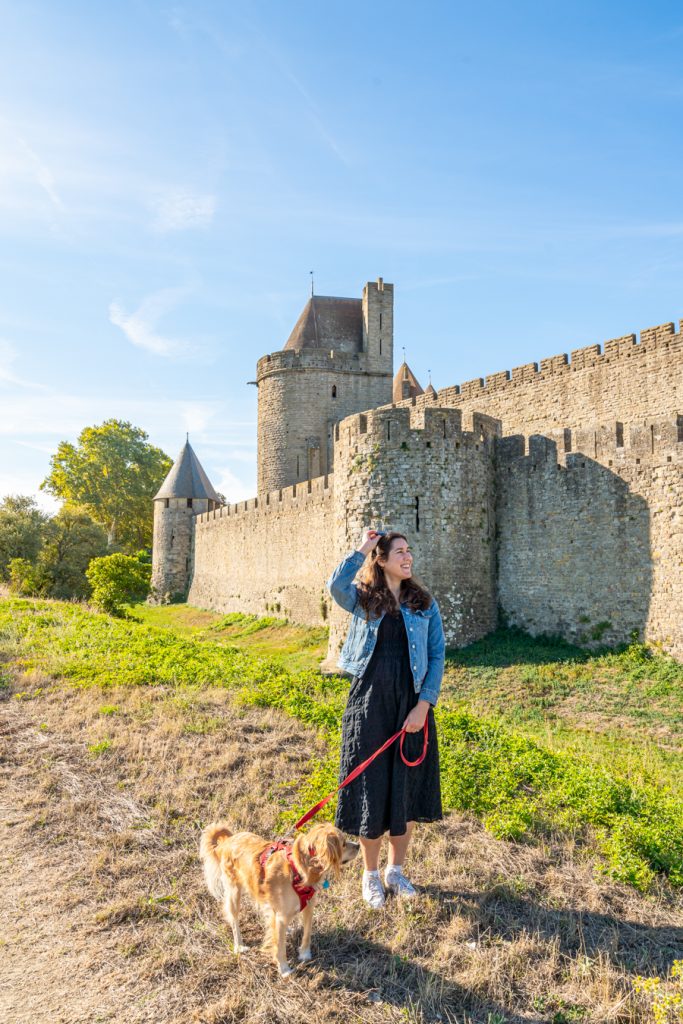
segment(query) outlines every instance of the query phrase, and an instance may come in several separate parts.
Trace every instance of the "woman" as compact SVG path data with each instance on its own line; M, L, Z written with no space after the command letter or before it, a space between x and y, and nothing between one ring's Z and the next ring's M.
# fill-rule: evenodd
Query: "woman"
M402 727L407 730L403 752L407 761L415 761L422 752L425 719L428 723L428 750L424 762L412 768L402 762L398 740L339 794L336 826L360 839L364 863L362 896L374 909L384 905L385 894L378 868L382 835L389 832L389 856L384 878L386 888L402 896L415 897L416 891L402 870L415 821L433 821L442 819L437 741L432 707L438 699L444 667L445 641L438 604L412 576L413 558L405 535L395 532L384 534L369 528L364 534L360 548L342 559L327 584L333 599L353 616L338 665L354 675L342 723L342 747L340 781ZM352 582L369 554L357 585Z

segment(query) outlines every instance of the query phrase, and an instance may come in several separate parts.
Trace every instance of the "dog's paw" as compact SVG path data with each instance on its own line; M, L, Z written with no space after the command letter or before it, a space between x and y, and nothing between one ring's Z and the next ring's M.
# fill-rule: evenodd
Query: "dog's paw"
M308 962L312 960L313 956L310 948L306 949L300 949L298 952L298 958L299 962Z
M234 945L234 952L237 954L245 953L249 951L249 946L244 944Z
M288 965L280 965L279 970L280 976L283 978L287 978L295 972L295 969Z

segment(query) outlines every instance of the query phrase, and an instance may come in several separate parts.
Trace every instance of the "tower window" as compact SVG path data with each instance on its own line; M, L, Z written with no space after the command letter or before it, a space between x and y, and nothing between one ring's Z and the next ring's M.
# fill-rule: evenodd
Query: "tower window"
M337 394L337 386L333 385L331 389L331 397L336 400Z
M170 503L168 498L166 498L165 501L165 508L169 508L169 505Z
M188 498L187 501L187 506L188 508L192 508L193 504L193 500L192 498Z
M419 532L420 525L419 512L419 496L415 496L415 528L416 532Z
M382 340L380 335L379 342L379 353L381 356L382 352Z

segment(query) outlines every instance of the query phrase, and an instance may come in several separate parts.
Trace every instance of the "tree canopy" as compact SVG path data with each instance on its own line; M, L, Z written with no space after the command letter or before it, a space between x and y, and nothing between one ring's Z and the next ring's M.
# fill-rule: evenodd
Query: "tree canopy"
M131 553L152 543L153 515L152 500L172 466L172 460L160 449L148 443L148 433L126 421L110 419L98 426L86 427L80 434L76 446L63 440L51 460L51 472L41 485L42 489L63 500L68 507L84 511L105 528L110 546L117 545Z
M38 507L34 499L29 496L11 495L4 498L0 504L0 579L8 579L9 564L13 559L20 558L34 563L43 544L49 516Z

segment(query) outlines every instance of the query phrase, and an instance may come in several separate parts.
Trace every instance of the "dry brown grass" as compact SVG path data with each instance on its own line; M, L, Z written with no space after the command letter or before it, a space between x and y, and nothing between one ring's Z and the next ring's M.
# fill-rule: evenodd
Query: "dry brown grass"
M55 1022L203 1022L370 1022L406 1021L547 1022L631 1022L645 1019L631 996L631 976L664 969L683 948L683 910L670 894L645 897L595 876L593 865L570 844L543 848L497 842L474 821L456 815L419 831L411 851L411 874L424 891L416 904L389 903L385 911L373 914L358 898L360 865L349 870L316 910L312 964L300 967L292 979L284 982L259 948L262 927L255 910L245 914L245 938L255 949L247 955L233 956L218 907L204 888L196 850L201 826L218 816L270 837L279 811L290 803L305 770L307 755L321 748L313 733L280 713L239 709L225 690L181 694L160 688L107 691L72 689L36 675L14 682L29 699L2 701L1 835L3 977L0 983L0 1018L19 1024L42 1018Z

